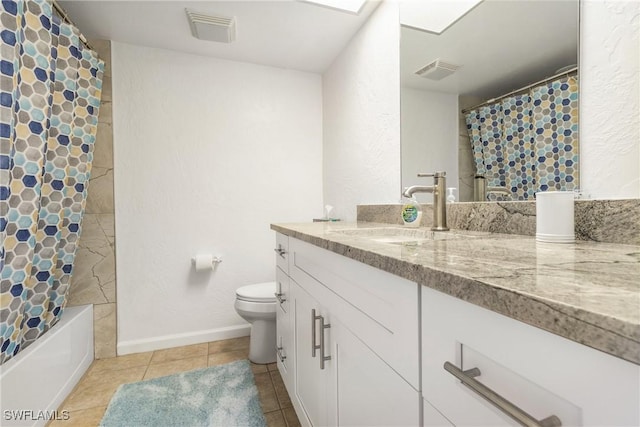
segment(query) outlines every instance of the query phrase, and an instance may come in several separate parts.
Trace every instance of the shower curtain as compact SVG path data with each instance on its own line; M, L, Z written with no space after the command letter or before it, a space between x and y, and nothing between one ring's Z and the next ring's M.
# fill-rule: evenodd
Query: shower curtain
M578 91L577 76L565 76L530 89L528 93L504 98L496 103L473 110L466 115L466 122L478 174L486 175L488 186L504 186L511 190L511 197L494 194L488 194L488 200L532 200L535 193L552 189L570 191L578 188Z
M0 326L1 330L0 363L4 363L55 325L62 315L69 286L85 205L96 133L104 64L95 53L82 46L77 29L59 20L48 0L3 0L0 4L0 47L2 54L0 65L0 234Z

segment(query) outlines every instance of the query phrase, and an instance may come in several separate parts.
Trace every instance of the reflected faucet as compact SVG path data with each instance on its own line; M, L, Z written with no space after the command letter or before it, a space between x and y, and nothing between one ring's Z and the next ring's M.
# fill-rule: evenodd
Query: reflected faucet
M446 172L442 171L428 174L426 173L417 173L418 177L434 177L434 186L426 186L418 185L406 187L401 195L408 198L412 198L414 193L424 192L433 193L434 204L433 205L433 225L431 229L433 231L448 231L446 216Z
M485 176L481 174L476 174L474 180L474 201L480 201L484 202L487 201L487 194L492 193L504 194L511 197L512 195L511 191L507 187L501 186L487 186L487 181Z

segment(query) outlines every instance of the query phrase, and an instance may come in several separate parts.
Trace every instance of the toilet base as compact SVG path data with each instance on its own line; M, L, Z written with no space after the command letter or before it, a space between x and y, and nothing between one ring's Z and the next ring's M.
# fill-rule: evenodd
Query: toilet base
M249 360L256 364L267 364L276 362L276 322L273 320L256 320L251 324Z

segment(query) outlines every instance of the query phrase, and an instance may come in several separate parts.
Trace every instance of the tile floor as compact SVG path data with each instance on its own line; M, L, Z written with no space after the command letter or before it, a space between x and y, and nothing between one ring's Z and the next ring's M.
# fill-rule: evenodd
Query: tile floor
M249 337L238 338L150 352L134 354L105 359L95 360L73 391L59 409L69 411L69 420L49 422L49 427L81 427L98 426L109 402L119 385L206 367L248 358ZM300 425L281 377L275 363L267 365L252 364L253 371L262 409L269 427L292 427Z

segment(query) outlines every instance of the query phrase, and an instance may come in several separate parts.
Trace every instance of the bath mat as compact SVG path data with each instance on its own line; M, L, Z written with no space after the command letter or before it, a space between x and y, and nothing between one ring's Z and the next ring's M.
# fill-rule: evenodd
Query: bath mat
M121 385L111 400L100 425L106 427L153 426L213 426L237 426L264 427L266 423L260 406L258 394L249 360L242 360L231 363L133 383Z

